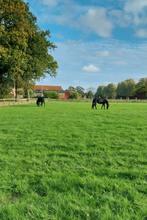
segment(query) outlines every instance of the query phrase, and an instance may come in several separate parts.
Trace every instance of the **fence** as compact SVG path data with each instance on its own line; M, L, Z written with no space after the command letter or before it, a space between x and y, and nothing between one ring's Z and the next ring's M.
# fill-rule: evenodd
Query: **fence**
M0 99L0 106L10 106L24 104L34 103L36 101L33 99L29 99L31 100L25 99L19 99L16 101L13 99Z
M30 99L19 99L16 101L13 99L0 99L0 106L10 106L17 105L26 104L35 103L36 101L36 99L34 98ZM137 99L109 99L110 103L147 103L147 99L143 100ZM64 102L64 101L67 102L92 102L92 100L90 99L77 99L79 100L73 99L63 100L49 99L45 98L46 102L50 101L51 102L57 101Z
M115 103L147 103L147 99L111 99L108 101Z

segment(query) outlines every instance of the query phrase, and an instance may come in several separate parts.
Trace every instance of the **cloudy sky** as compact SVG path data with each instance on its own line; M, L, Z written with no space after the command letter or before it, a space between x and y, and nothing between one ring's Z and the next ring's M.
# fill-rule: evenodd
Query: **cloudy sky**
M53 56L55 57L59 64L58 74L56 78L47 77L39 82L43 84L60 85L66 88L71 85L75 86L79 85L85 88L93 87L97 88L98 85L106 84L110 82L116 83L122 80L130 78L137 80L142 77L147 77L147 0L26 0L29 4L31 10L36 17L40 28L50 30L51 34L51 40L57 45L57 49L53 52Z

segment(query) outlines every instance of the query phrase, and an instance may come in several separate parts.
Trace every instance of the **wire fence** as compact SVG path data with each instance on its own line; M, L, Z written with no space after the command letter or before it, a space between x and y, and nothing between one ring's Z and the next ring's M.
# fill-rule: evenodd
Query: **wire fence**
M28 104L36 102L35 101L35 99L28 99L30 100L26 99L17 99L17 101L13 99L0 99L0 106L10 106L24 104Z
M30 98L32 99L27 100L29 99L17 99L17 101L13 99L0 99L0 106L9 106L18 105L27 104L36 103L36 99L34 98ZM147 99L141 100L143 99L109 99L109 102L112 103L147 103ZM92 102L92 99L69 99L65 100L57 99L52 99L46 98L45 101L48 102L53 102L57 101L66 102L64 101L69 102Z

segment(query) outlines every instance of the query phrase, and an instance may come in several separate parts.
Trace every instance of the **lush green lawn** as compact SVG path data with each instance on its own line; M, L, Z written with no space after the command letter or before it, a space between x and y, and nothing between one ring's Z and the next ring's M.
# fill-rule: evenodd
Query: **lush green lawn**
M89 103L75 103L53 102L48 104L43 108L38 108L34 105L23 106L5 107L0 108L0 220L63 220L73 220L77 219L88 220L138 220L147 219L147 118L147 104L112 104L110 110L91 110Z

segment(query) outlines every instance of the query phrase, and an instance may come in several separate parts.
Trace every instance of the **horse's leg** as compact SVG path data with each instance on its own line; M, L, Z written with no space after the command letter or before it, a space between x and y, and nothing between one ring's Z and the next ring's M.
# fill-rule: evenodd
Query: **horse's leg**
M105 110L105 103L102 103L102 110L104 108Z
M97 103L92 103L92 109L97 109L96 104Z
M39 102L37 100L36 105L39 106Z

